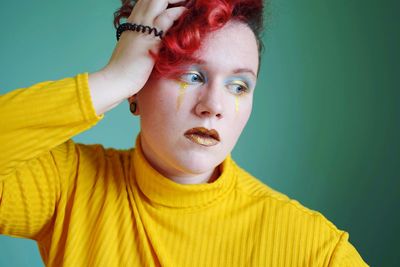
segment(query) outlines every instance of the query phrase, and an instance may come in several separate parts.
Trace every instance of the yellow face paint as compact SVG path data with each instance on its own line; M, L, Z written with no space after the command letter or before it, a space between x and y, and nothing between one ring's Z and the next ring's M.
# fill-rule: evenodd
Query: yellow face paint
M177 101L177 109L179 109L183 100L186 89L188 87L188 83L184 82L180 81L182 82L179 82L180 87L179 92L179 93Z
M239 110L239 97L237 96L235 96L235 111L238 112Z

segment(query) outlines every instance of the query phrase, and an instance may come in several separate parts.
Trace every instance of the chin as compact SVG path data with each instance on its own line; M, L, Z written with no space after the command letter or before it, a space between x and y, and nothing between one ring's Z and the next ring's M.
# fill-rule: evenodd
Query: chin
M176 163L183 172L195 174L200 174L211 171L216 167L221 164L226 157L226 154L224 157L216 155L211 155L208 153L191 153L190 155L186 155L177 159Z

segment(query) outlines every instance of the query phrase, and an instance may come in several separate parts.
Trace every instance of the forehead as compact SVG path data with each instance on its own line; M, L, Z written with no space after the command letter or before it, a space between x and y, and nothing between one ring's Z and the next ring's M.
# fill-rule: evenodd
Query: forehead
M257 41L253 32L248 26L240 22L228 22L224 27L207 35L198 51L194 54L196 58L200 60L200 62L210 68L214 68L223 71L230 72L237 69L250 69L256 74L259 62Z

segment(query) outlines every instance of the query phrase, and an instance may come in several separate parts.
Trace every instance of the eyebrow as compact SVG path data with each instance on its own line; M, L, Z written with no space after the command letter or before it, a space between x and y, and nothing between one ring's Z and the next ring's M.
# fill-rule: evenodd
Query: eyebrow
M236 69L232 72L235 74L240 73L244 73L244 72L252 74L254 77L257 77L253 70L246 68L238 68L240 69Z
M232 73L236 74L241 73L248 73L252 74L256 79L257 77L257 76L253 70L248 68L237 68L239 69L234 69ZM193 58L192 61L200 65L205 65L207 62L201 59L197 59Z

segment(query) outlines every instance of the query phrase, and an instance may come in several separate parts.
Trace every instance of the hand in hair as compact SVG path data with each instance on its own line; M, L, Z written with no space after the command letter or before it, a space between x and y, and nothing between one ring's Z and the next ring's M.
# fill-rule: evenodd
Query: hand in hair
M145 33L130 31L125 31L122 34L107 65L99 71L89 75L89 84L93 105L98 115L102 114L114 107L124 100L138 92L146 83L153 69L155 63L154 58L151 54L156 55L160 49L161 40L153 35L149 35ZM127 20L128 22L145 25L161 30L165 33L186 9L185 7L179 5L183 0L138 0Z

